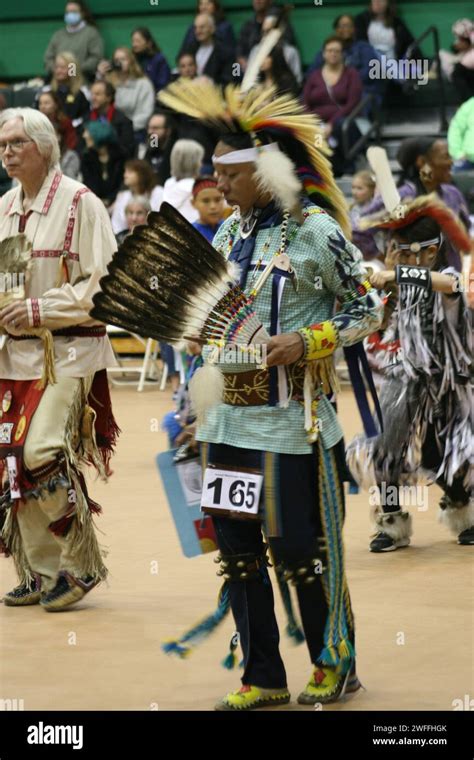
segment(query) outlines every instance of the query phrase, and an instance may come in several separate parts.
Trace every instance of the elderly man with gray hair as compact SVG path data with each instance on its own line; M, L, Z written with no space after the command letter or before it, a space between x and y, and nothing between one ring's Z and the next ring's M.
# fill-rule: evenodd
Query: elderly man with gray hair
M110 472L108 463L118 431L112 412L105 369L116 362L103 325L89 318L92 299L116 247L109 217L101 201L82 184L64 176L59 169L59 145L49 118L29 107L5 110L0 117L0 156L8 175L19 183L0 199L0 268L4 269L7 261L26 261L23 292L13 300L6 298L0 311L0 326L7 336L0 352L0 468L3 490L0 501L1 542L6 553L13 556L20 584L2 598L9 607L38 604L50 612L74 604L107 575L91 517L101 509L88 495L82 468L91 463L105 480ZM46 383L41 379L46 353L44 335L48 334L53 354L53 369Z
M223 43L215 38L216 24L212 15L205 13L201 13L196 16L194 23L194 31L196 40L187 51L194 55L196 62L198 76L206 76L217 84L226 84L239 81L239 72L237 67L233 69L234 58L233 50L227 50Z

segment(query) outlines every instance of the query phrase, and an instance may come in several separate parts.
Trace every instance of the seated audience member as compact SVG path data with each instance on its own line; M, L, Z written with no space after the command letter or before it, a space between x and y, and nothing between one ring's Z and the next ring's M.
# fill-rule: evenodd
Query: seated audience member
M92 109L90 115L90 121L106 121L111 124L117 135L118 145L125 159L133 157L135 150L135 144L133 126L132 121L119 109L115 106L115 89L111 83L106 81L96 81L91 85L90 92Z
M299 95L300 89L296 79L289 67L282 48L278 43L263 61L260 68L260 81L266 86L275 86L277 95L288 94L295 96Z
M122 181L124 160L117 143L117 137L113 127L107 122L93 121L86 123L83 135L86 147L81 157L81 170L84 184L88 187L103 201L106 206L110 206L115 200Z
M183 139L194 140L202 145L205 151L203 161L202 172L213 173L212 158L216 142L216 136L214 130L193 118L182 114L169 114L167 118L167 124L170 130L170 134L166 141L160 179L164 181L170 177L170 156L172 148L177 140ZM177 58L179 78L188 79L194 79L198 76L194 55L188 52L183 52Z
M215 23L215 36L217 41L223 44L224 48L234 55L236 47L236 39L232 25L225 17L222 5L218 0L198 0L196 7L196 15L203 13L208 14L213 16ZM197 41L195 36L194 23L188 27L180 49L180 53L190 48Z
M287 43L284 39L279 42L280 49L282 49L285 60L298 86L302 84L302 71L300 54L296 47ZM277 25L278 16L267 15L264 20L262 26L262 38ZM258 44L251 49L249 56L247 66L251 64L257 51Z
M370 204L374 198L376 185L375 178L369 170L363 170L355 173L352 179L352 202L350 206L350 216L352 227L359 219L364 212L368 204Z
M70 149L65 146L63 134L56 129L56 134L60 149L60 167L63 174L72 179L78 180L80 175L81 161L79 154L76 150Z
M147 128L147 141L146 150L141 158L150 164L158 180L158 184L163 185L170 175L168 147L171 135L171 129L167 114L157 112L150 117Z
M97 65L104 55L104 44L101 36L96 27L91 14L85 3L80 0L76 2L68 2L65 7L65 13L64 17L65 27L55 32L50 40L44 56L45 67L49 75L53 73L55 60L58 54L64 51L70 51L78 62L83 73L88 81L93 81Z
M362 82L364 94L372 94L376 96L380 103L383 89L383 84L382 80L370 78L369 74L371 61L378 59L379 55L369 42L355 39L355 25L353 16L346 14L342 14L336 18L333 24L335 35L341 39L343 46L343 53L345 65L356 69ZM320 50L306 73L307 78L315 69L321 68L324 64L323 51Z
M454 39L450 51L442 49L439 52L442 73L447 80L452 80L454 70L457 63L468 63L472 56L474 27L474 22L469 19L459 19L452 25L452 32Z
M56 92L50 91L40 92L38 99L38 110L47 116L57 131L61 136L61 142L65 149L73 150L77 147L78 141L78 137L70 119L67 117L62 108L62 103Z
M414 41L413 35L400 17L396 13L394 0L370 0L369 8L355 17L356 38L360 40L366 40L372 45L379 55L384 56L388 59L402 60L408 48ZM421 51L416 48L410 58L419 59L423 57Z
M454 65L451 79L462 103L463 102L474 96L474 22L465 19L464 22L464 36L462 39L462 46L459 59Z
M152 83L157 93L169 83L171 77L170 69L165 57L161 51L150 31L147 27L137 27L132 34L132 50L139 64Z
M217 179L210 175L204 175L197 178L194 182L192 190L192 204L197 211L199 215L197 220L193 222L193 226L211 243L216 233L223 221L224 207L224 197L217 187Z
M126 47L119 47L114 51L112 64L105 60L98 65L98 79L104 78L114 86L116 92L115 99L116 106L133 122L134 135L136 144L144 142L146 138L146 126L155 106L155 93L153 85L143 72L131 50Z
M251 49L261 41L262 25L267 15L275 16L279 14L279 10L272 2L272 0L253 0L252 4L254 12L254 16L243 24L240 30L237 47L237 59L243 70L245 70ZM287 21L283 36L283 40L291 45L296 46L295 36L291 26Z
M316 69L309 77L304 88L303 95L304 102L309 111L317 114L325 124L325 136L334 152L331 158L334 172L337 177L345 171L353 170L351 166L346 166L342 146L342 127L344 119L351 113L360 101L362 96L362 84L356 69L344 65L341 39L333 35L325 41L323 47L324 64L321 69ZM357 126L353 123L349 133L349 147L357 140L360 135Z
M157 185L155 174L147 162L139 159L130 159L125 164L125 169L123 173L123 183L126 189L118 193L114 206L111 221L114 234L117 234L126 228L126 222L125 209L128 203L133 197L140 196L146 196L149 200L152 211L159 211L163 197L163 188Z
M194 140L202 145L205 151L202 170L206 173L210 173L214 171L212 164L212 157L216 142L216 136L214 130L190 116L182 114L169 114L168 119L168 124L171 133L166 142L165 153L162 166L163 170L161 176L168 180L170 173L170 153L175 142L180 139L189 139ZM198 73L193 53L183 52L177 58L179 78L195 79Z
M218 84L227 84L238 79L233 76L234 55L226 47L215 38L215 22L213 16L202 13L196 16L194 24L196 40L189 49L189 52L193 53L196 63L198 76L205 76L212 80Z
M90 107L88 100L83 90L84 81L81 72L77 59L70 52L62 52L56 56L53 72L53 77L50 84L50 89L57 94L62 104L63 111L69 118L72 122L73 127L80 133L84 122L88 120Z
M381 230L367 234L359 233L358 226L360 217L364 215L370 207L375 195L376 185L375 178L369 170L363 170L355 173L352 179L352 195L353 201L350 206L350 215L352 231L352 240L362 253L365 260L371 260L384 256L386 235L385 231Z
M474 97L471 97L461 105L451 120L447 136L449 153L454 160L453 171L458 171L474 169Z
M151 206L149 200L146 196L142 196L138 195L131 198L125 207L126 228L117 234L115 236L118 244L121 244L127 235L131 233L136 225L145 225L148 214L151 210Z
M178 68L178 73L177 80L181 77L184 79L195 79L197 76L197 71L196 60L193 53L190 53L189 50L185 50L176 57L176 61Z
M171 176L165 183L163 190L163 200L169 203L175 208L191 223L197 221L199 213L192 203L192 191L194 183L199 174L204 156L204 149L200 144L193 140L180 139L173 146L170 157L171 167Z

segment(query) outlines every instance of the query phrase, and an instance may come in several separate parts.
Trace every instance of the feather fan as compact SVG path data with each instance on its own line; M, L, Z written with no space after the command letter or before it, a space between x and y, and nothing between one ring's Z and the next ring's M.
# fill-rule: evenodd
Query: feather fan
M94 296L94 306L90 315L104 323L119 326L145 337L150 337L175 345L185 338L216 344L237 343L244 345L269 341L269 336L253 309L252 300L245 295L237 283L238 270L233 262L229 262L177 211L165 201L158 213L152 212L148 215L147 224L136 227L119 248L108 267L108 274L101 279L101 291Z

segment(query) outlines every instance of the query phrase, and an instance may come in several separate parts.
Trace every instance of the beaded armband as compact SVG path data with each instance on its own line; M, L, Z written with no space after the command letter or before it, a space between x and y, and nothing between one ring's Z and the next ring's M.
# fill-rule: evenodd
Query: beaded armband
M431 289L431 281L430 270L428 267L424 267L405 265L396 265L395 269L396 277L396 282L399 284L413 285L420 288L427 290Z
M297 331L301 336L304 343L304 353L302 358L306 361L311 361L324 358L330 356L335 350L338 344L338 338L337 329L333 322L329 320L300 329Z

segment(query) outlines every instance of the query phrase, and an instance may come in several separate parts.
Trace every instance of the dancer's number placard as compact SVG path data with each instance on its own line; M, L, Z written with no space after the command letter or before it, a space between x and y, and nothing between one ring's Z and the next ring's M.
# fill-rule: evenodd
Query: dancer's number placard
M246 472L226 470L208 467L205 472L201 505L210 509L236 512L256 515L258 511L261 491L263 480L263 475Z

